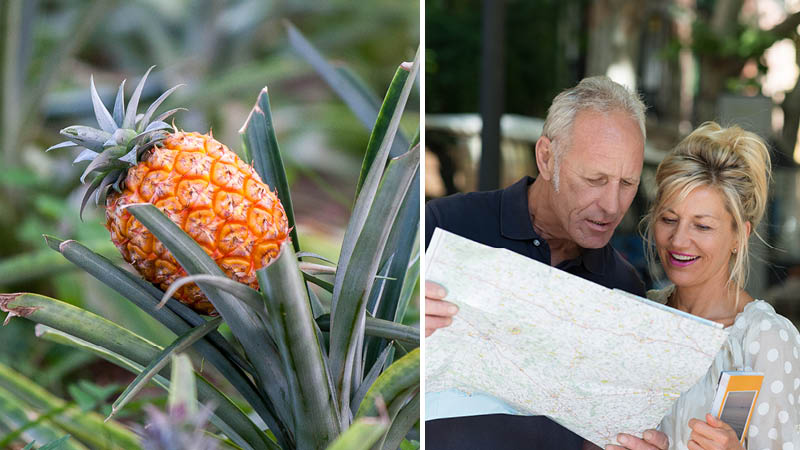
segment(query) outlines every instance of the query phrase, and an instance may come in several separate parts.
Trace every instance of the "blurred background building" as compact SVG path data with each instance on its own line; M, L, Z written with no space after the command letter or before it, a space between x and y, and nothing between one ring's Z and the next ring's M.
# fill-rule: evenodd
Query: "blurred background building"
M756 297L770 300L780 313L800 323L800 182L798 132L800 113L797 55L800 50L800 0L778 0L430 0L426 2L426 199L462 191L485 190L508 186L525 174L536 176L533 150L550 102L561 90L575 85L583 77L603 74L638 91L648 105L645 165L640 191L612 241L640 271L650 287L663 283L657 273L653 278L646 266L638 224L654 194L654 170L668 150L700 123L710 120L739 125L764 137L771 146L775 174L767 217L759 232L764 241L753 240L752 270L748 290Z

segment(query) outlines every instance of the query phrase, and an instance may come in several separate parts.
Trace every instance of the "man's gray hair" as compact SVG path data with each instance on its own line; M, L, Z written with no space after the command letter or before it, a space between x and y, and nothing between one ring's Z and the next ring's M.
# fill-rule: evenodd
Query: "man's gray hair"
M555 97L549 109L543 128L542 135L548 138L551 142L551 150L555 158L553 185L557 192L559 187L559 172L561 160L565 149L569 147L572 126L577 112L585 110L592 110L603 112L620 111L626 113L638 123L644 140L646 136L645 123L645 105L636 93L604 76L595 76L582 79L575 87L565 90Z

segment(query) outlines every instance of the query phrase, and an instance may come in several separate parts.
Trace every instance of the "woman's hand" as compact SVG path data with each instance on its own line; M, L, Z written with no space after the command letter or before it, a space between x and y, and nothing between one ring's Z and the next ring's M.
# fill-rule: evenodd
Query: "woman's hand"
M744 450L736 435L735 431L726 423L710 414L706 414L706 422L695 419L691 419L688 424L692 431L688 445L689 450L729 450Z

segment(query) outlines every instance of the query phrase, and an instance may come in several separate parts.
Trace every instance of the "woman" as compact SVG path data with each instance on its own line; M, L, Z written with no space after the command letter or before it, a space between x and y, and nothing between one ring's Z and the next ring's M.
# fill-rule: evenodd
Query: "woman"
M746 445L749 449L800 449L800 335L790 321L776 313L767 302L753 299L744 289L748 268L748 238L758 225L764 213L770 176L770 157L764 142L756 135L736 127L725 128L708 121L684 139L659 165L656 176L658 191L653 207L644 219L651 260L657 256L672 284L664 289L647 293L650 298L683 311L723 324L730 334L706 375L692 388L681 396L659 427L670 438L670 448L709 449L742 449L733 429L709 414L720 373L727 370L764 372L765 377L750 425Z

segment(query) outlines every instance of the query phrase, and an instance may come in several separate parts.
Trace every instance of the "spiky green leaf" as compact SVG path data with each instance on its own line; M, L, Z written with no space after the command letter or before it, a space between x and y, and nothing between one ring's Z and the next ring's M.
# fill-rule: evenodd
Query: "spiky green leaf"
M361 384L357 387L351 399L351 405L360 405L369 389L380 374L382 372L386 362L391 352L392 347L387 346L378 357L365 377L361 380Z
M91 97L95 114L98 124L101 128L103 130L109 133L114 133L119 128L118 126L98 95L93 79L93 75L90 75L90 85Z
M140 98L144 85L149 74L155 66L151 66L145 73L136 87L130 99L125 112L122 128L129 129L134 129L136 122L137 111Z
M51 236L45 236L48 246L63 254L65 258L116 291L163 324L177 335L187 332L191 326L198 326L205 322L203 318L181 303L172 298L167 303L167 308L157 308L158 300L164 294L152 285L126 271L119 268L104 257L95 253L76 241L62 241ZM267 398L258 391L243 371L254 373L251 365L240 356L238 352L218 332L212 332L204 339L194 344L198 351L219 370L222 375L249 401L256 411L271 428L280 430L273 407Z
M0 294L0 311L10 312L6 319L16 316L24 317L34 322L46 325L123 357L142 366L147 365L162 350L158 346L114 323L92 313L61 301L37 294L22 293L18 294ZM213 401L218 406L215 415L228 424L228 428L239 436L238 444L258 448L265 446L275 448L267 436L257 428L247 416L224 395L200 377L199 391L198 395L203 402Z
M222 316L249 356L258 378L258 385L266 392L274 407L281 424L292 424L289 406L288 385L285 374L280 370L281 360L274 342L256 313L234 296L216 287L203 282L197 282L198 286L202 289L215 308ZM189 236L152 204L127 205L128 210L170 251L182 267L190 274L206 274L225 276L223 272L201 247ZM281 430L277 430L276 436L281 434ZM286 442L279 436L279 441Z
M68 403L47 391L38 384L5 365L0 364L0 386L14 393L21 400L38 411L43 412L39 419L50 421L72 435L77 439L94 448L122 448L134 450L139 448L137 436L122 425L114 421L105 423L100 415L91 411L83 411L73 404ZM37 338L46 334L42 327L58 332L44 325L37 324L35 329ZM0 440L0 448L4 448L6 444Z
M388 130L397 105L400 100L404 85L409 77L410 73L401 67L398 67L386 94L374 124L363 160L361 169L356 189L356 196L361 190L362 186L377 155L381 145Z
M265 184L275 189L287 216L288 224L291 230L290 235L295 252L299 251L300 247L295 224L295 219L288 182L274 128L267 87L264 87L258 96L257 100L240 132L248 159L252 161L257 172Z
M331 370L338 390L340 405L343 411L349 409L349 399L351 394L350 381L356 361L357 344L363 335L366 303L380 262L380 257L393 222L419 163L419 147L400 157L392 160L380 185L375 187L376 193L364 224L353 247L354 251L345 268L342 267L342 257L337 271L335 287L332 308L331 321L332 325L330 351Z
M222 319L217 317L200 326L194 328L177 339L165 349L155 358L148 365L112 404L112 410L107 419L111 418L131 400L140 390L146 386L156 373L157 373L170 362L172 356L182 352L210 332L215 330L220 324Z
M419 386L420 380L420 349L417 348L396 361L384 372L375 381L357 410L356 418L365 417L369 417L378 415L378 410L375 402L378 397L382 398L385 403L390 404L399 396L409 389Z
M366 316L364 331L366 335L392 340L396 340L415 346L420 346L420 330L417 328L390 321ZM316 320L322 331L330 331L330 314L318 316Z
M168 403L169 410L174 410L180 408L187 412L187 416L192 417L198 410L195 378L191 360L186 354L179 354L171 356L171 365L172 369L170 379L171 385L169 390Z
M350 263L350 259L363 228L373 202L382 177L389 150L398 129L400 119L417 72L419 63L417 55L411 69L411 73L406 80L400 95L397 101L388 127L368 174L356 199L355 206L346 230L338 262L338 269L334 285L341 286L345 271ZM335 291L331 307L335 310L339 295Z
M295 255L289 243L284 243L279 257L266 267L257 271L260 286L269 314L275 339L280 352L284 371L287 375L296 423L296 439L299 448L323 448L339 434L341 421L331 386L332 382L319 341L319 337L304 283L300 274Z
M365 84L347 69L335 67L328 62L314 46L294 25L285 20L284 24L287 28L290 44L294 50L310 64L349 107L367 130L372 128L378 115L378 103L376 97ZM395 157L405 152L409 147L408 140L400 133L397 142L392 144L391 156Z
M384 419L368 418L361 418L353 423L348 430L341 434L326 450L368 450L383 436L388 427L388 420Z
M391 424L389 429L383 439L382 446L382 450L394 450L400 447L403 440L415 423L419 422L420 418L420 392L416 389L410 401L402 405L401 409L392 416Z
M146 124L145 126L149 128L150 120L152 116L160 105L176 90L185 85L179 84L169 89L163 93L152 103L150 105L144 114L141 119L141 124ZM152 123L161 122L164 120L159 118ZM178 110L179 109L173 110L173 112Z
M125 79L120 83L115 100L112 116L115 123L118 127L122 126L124 118L125 113L124 98L124 93Z

